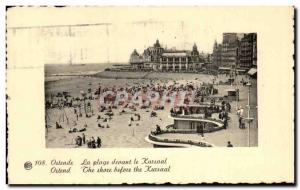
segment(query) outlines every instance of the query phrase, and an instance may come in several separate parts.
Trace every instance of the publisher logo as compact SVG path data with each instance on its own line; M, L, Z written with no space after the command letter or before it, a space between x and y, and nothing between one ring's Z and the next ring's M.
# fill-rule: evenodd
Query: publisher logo
M32 163L29 161L28 161L24 163L24 168L27 170L31 170L32 168Z

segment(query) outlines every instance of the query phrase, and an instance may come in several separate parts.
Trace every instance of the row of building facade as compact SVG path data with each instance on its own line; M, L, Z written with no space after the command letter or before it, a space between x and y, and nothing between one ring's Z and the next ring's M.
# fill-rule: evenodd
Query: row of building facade
M199 71L204 66L208 68L221 69L223 68L228 69L237 68L246 70L257 66L257 37L256 33L223 33L222 43L219 44L215 41L212 54L199 53L196 43L194 44L191 50L179 50L163 48L157 39L153 46L146 48L142 54L139 54L135 48L130 57L130 63L133 68L138 69L159 71L188 72Z
M143 53L139 54L135 49L130 57L130 64L135 68L147 70L167 71L178 72L186 71L190 72L199 70L203 64L210 61L208 55L203 53L199 53L198 49L196 44L193 45L192 50L178 50L172 49L162 48L158 40L157 39L154 45L145 49Z
M212 58L212 64L218 67L228 68L229 67L234 67L242 69L249 69L253 67L257 67L257 33L223 33L223 38L222 43L219 44L215 41L213 49Z

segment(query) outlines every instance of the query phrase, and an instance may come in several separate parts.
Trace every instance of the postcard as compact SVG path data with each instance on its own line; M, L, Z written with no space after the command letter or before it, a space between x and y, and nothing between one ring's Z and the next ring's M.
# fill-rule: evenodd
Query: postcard
M13 6L7 8L7 26L6 30L7 56L6 70L7 86L7 183L13 185L24 184L203 184L219 183L223 184L294 183L294 58L294 7L234 7L167 6L139 7L105 6L23 7Z

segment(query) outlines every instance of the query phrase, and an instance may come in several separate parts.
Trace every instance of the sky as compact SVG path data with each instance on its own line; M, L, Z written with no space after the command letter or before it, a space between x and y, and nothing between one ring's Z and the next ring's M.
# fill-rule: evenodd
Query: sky
M191 50L194 43L196 43L200 52L211 53L213 48L214 41L222 42L222 32L246 32L244 31L237 31L223 23L231 19L225 12L224 17L213 17L214 11L218 11L218 7L210 10L193 7L185 8L171 7L167 8L149 7L137 8L139 7L106 7L72 8L68 8L36 9L35 8L18 10L18 15L12 8L8 13L8 39L17 42L23 41L33 48L43 53L45 63L95 63L128 63L130 55L135 48L141 54L145 48L153 45L158 38L162 47ZM240 19L235 19L236 23Z

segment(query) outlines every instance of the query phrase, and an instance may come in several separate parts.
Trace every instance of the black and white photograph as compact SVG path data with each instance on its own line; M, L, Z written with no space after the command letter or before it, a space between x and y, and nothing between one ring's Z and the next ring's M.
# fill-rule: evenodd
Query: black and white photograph
M294 105L295 81L295 35L295 7L289 6L150 6L84 6L63 5L59 6L12 6L6 8L6 90L7 184L94 185L151 185L230 184L234 185L249 184L295 183L295 110Z
M41 33L51 45L46 45L47 59L44 70L45 74L45 99L46 127L45 135L47 148L118 148L177 147L259 147L258 140L257 109L257 68L259 64L257 57L257 34L254 30L242 33L223 31L214 31L210 34L206 34L207 29L178 20L170 22L155 20L146 20L132 23L100 23L62 26L40 27L37 32ZM17 34L22 29L16 29ZM118 42L112 45L111 41Z

